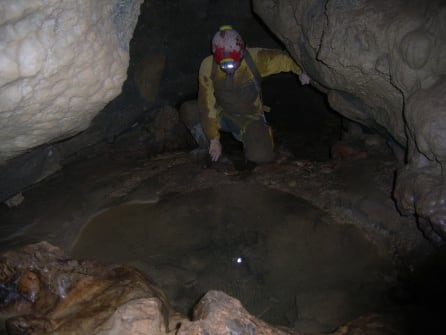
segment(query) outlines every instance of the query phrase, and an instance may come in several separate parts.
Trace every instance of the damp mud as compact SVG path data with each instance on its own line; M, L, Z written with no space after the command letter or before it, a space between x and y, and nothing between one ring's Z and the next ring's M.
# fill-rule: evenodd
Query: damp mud
M221 290L239 299L249 312L271 323L292 327L305 331L329 331L346 322L366 313L381 311L389 306L387 291L394 281L393 266L389 260L383 257L355 226L336 222L331 216L302 199L291 194L258 185L235 184L221 186L168 197L156 203L139 203L123 204L100 213L84 226L73 248L73 257L111 263L125 263L133 265L148 273L163 288L174 307L185 315L203 294L212 289Z
M78 158L53 176L23 191L23 202L17 207L0 206L0 252L41 241L47 241L60 247L72 257L116 264L126 263L137 267L154 279L164 290L170 303L181 313L187 314L204 293L210 290L220 290L239 299L249 312L272 324L289 326L307 333L328 332L361 315L380 312L394 320L393 310L402 315L413 334L433 333L429 329L442 329L441 314L446 295L444 291L444 257L432 258L436 251L417 229L415 218L399 215L392 197L393 176L400 163L388 149L384 140L368 135L340 146L337 158L331 151L339 140L341 121L310 88L296 94L287 90L297 78L285 77L284 84L265 81L265 100L273 110L268 116L274 131L278 156L275 162L245 169L241 145L228 136L222 136L225 160L205 165L188 151L170 151L148 156L147 131L144 124L137 125L111 143L101 143L79 154ZM358 155L348 155L349 146ZM268 85L278 90L269 92Z

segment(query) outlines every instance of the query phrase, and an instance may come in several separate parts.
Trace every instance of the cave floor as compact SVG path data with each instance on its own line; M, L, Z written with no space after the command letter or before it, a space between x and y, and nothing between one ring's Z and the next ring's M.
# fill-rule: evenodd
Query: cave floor
M238 146L230 141L225 145L230 152L222 162L209 164L186 152L171 152L148 158L144 147L137 144L129 145L129 139L137 135L137 131L121 142L105 144L92 155L67 166L57 174L24 192L24 202L16 208L0 207L1 251L46 239L76 258L129 263L145 271L160 283L175 307L184 313L207 289L218 288L236 296L255 314L273 323L294 326L303 331L327 331L363 313L390 307L388 293L397 286L399 270L414 267L416 260L431 252L431 247L420 235L412 219L399 216L391 197L393 172L398 164L391 154L370 148L363 158L342 160L321 160L297 158L279 142L280 157L276 162L249 168L240 168ZM286 309L276 313L278 306L286 302Z
M238 298L251 313L271 323L294 327L305 332L327 332L360 315L370 312L390 312L413 307L415 293L419 293L418 288L409 288L417 271L433 252L433 247L420 235L413 218L400 216L391 197L395 169L400 165L385 144L376 140L351 143L343 149L354 149L353 153L341 154L335 160L329 156L330 148L339 140L339 117L331 115L315 92L305 87L298 100L289 81L291 77L284 77L285 85L267 81L265 98L276 112L268 116L275 131L277 158L273 163L254 166L244 166L241 146L229 136L222 137L226 157L216 164L200 158L186 150L148 156L147 145L140 141L146 131L143 125L134 127L111 143L102 143L78 153L78 157L56 174L22 192L25 200L17 207L0 206L0 251L44 240L58 246L74 258L96 260L109 263L127 263L142 269L159 284L174 307L185 314L208 289L220 289ZM432 275L421 281L422 297L433 297L440 305L442 295L436 296L443 277L430 270L439 268L437 263L427 268ZM423 313L432 320L436 314L430 309L415 307L416 319L424 328ZM282 89L271 91L268 85ZM291 113L296 110L309 113Z

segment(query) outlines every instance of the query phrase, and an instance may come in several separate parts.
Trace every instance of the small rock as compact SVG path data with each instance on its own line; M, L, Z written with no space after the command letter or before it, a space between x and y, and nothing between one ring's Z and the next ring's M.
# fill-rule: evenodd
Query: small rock
M21 194L23 193L19 193L5 201L6 206L8 206L9 208L18 207L24 200L24 196Z

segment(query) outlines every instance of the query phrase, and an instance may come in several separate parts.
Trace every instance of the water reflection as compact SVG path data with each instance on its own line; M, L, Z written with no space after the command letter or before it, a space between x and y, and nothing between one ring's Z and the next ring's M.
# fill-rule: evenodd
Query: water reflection
M205 292L211 289L219 289L241 300L248 311L271 323L294 327L307 331L328 331L360 315L383 308L387 303L385 292L392 279L392 264L380 256L374 248L355 227L334 222L325 212L292 195L257 185L233 184L174 196L154 204L128 204L113 208L96 216L83 229L73 249L73 257L95 259L106 262L123 262L135 265L153 277L165 291L172 304L181 312L186 313Z

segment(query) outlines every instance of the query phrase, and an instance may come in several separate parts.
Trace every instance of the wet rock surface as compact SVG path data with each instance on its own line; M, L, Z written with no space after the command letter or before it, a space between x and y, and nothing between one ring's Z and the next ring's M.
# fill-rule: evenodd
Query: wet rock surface
M77 260L68 258L61 249L46 242L40 242L15 251L3 253L0 260L0 285L1 290L0 313L6 319L6 327L8 334L147 334L161 334L166 332L170 312L169 306L162 293L147 276L133 268L120 265L104 266L94 262Z
M61 246L67 255L83 251L82 258L93 259L86 249L73 249L81 231L87 232L89 220L100 212L123 204L139 206L165 203L180 198L196 197L204 190L222 190L221 201L214 201L204 193L200 201L214 211L225 210L225 198L230 190L240 190L238 196L243 197L243 191L261 189L284 192L282 196L287 198L300 197L313 207L322 209L335 222L353 226L374 245L382 256L394 264L395 268L406 269L408 273L433 251L430 243L419 233L411 219L399 216L391 199L392 173L399 163L388 153L368 148L366 159L314 161L293 158L293 153L282 149L286 155L277 162L244 170L236 169L238 156L242 156L241 148L231 148L232 142L225 143L227 160L209 165L203 164L187 152L172 152L148 158L145 145L138 140L140 134L136 128L133 133L135 141L131 142L131 136L123 136L121 146L118 141L102 152L101 156L86 158L65 168L57 175L24 193L24 200L18 208L0 207L2 238L1 248L5 250L43 240ZM191 276L191 269L201 269L204 265L199 258L189 257L189 261L183 264L183 268L164 266L164 273L152 263L144 264L136 256L128 263L141 269L164 285L173 287L179 282L186 283L185 287L174 287L177 294L172 304L186 305L194 294L200 294L192 288L197 276ZM322 325L311 321L325 309L329 316L335 305L327 305L327 297L331 302L336 301L341 305L351 300L337 291L325 290L326 295L312 294L310 290L297 292L299 302L306 301L300 306L301 328L316 331ZM247 294L250 283L232 281L223 286L229 291L246 293L253 303L258 302L255 294ZM399 287L398 280L390 289L403 304L412 304L413 300L405 288ZM106 244L102 243L106 262L127 261L120 252L107 254ZM34 271L21 280L23 287L33 287ZM125 234L132 234L131 224L124 220L120 226ZM317 229L300 233L307 239L313 234L323 240ZM169 210L167 206L162 215L175 220L175 209ZM344 323L345 316L339 316L329 321L331 325ZM105 227L96 234L105 237L114 230ZM33 291L23 289L21 294L32 300ZM125 241L124 239L111 240L110 249ZM301 252L312 250L317 254L319 249L315 246L306 248L302 246ZM204 226L208 218L203 217L197 224ZM143 231L149 233L152 229L149 222ZM230 228L227 232L229 243L233 234ZM282 255L293 258L299 256L286 253ZM195 205L190 208L195 213L199 212ZM275 310L266 312L274 315Z
M242 333L269 335L290 334L296 335L305 334L295 330L283 327L274 327L250 315L242 306L239 301L227 295L223 292L215 291L210 291L204 296L194 308L193 318L193 322L184 322L179 329L178 335L193 335L206 333L215 334ZM397 334L404 334L404 329L390 322L381 316L377 315L369 315L357 319L340 328L331 334L335 335L348 334L376 335Z
M161 286L176 309L186 315L196 299L211 289L221 290L240 300L248 311L270 323L293 327L301 330L328 331L371 310L377 311L385 309L391 304L386 296L389 289L396 284L393 263L381 255L374 245L368 241L357 227L337 221L324 211L314 207L308 202L291 194L259 185L234 182L230 184L169 196L156 203L142 204L125 204L106 211L93 218L82 230L73 248L74 258L88 258L104 262L116 262L130 264L150 274Z
M77 154L77 159L46 180L23 192L20 207L0 207L0 247L3 251L44 240L61 247L71 259L76 251L85 259L95 259L86 250L75 248L78 238L89 229L88 223L94 217L110 215L112 223L122 208L151 206L163 208L163 219L182 222L168 204L179 204L179 199L187 199L193 206L183 213L200 213L193 199L198 196L212 214L227 212L226 204L231 192L236 194L234 201L243 203L243 194L268 194L272 204L286 204L286 199L293 201L287 208L271 207L269 216L278 219L269 225L276 228L283 220L283 214L295 211L294 217L299 218L299 208L304 212L309 209L314 222L324 218L326 224L284 235L291 248L294 241L320 241L306 247L303 243L297 255L284 251L274 264L282 268L281 258L285 258L292 263L301 255L320 254L331 245L341 250L347 244L360 245L365 241L376 249L380 257L391 263L391 276L378 277L391 285L385 296L396 310L404 310L402 318L416 329L426 330L429 324L436 329L442 299L441 282L442 274L438 272L444 262L439 258L424 269L421 265L437 252L418 230L412 218L400 216L391 197L394 172L401 164L375 136L345 137L341 146L346 153L330 159L330 148L338 139L338 132L330 128L339 124L339 120L312 108L311 99L300 99L299 109L290 103L290 93L285 90L286 96L273 96L271 120L277 139L277 160L271 164L252 166L244 164L240 144L223 135L225 157L221 162L211 163L184 151L166 152L158 155L150 154L149 136L160 139L160 147L165 143L176 144L178 139L163 138L175 135L162 129L149 132L142 123L120 136L112 143L103 143ZM106 238L117 227L124 234L102 248L108 264L120 260L138 268L161 284L172 305L187 309L208 290L216 287L210 280L212 271L199 277L193 271L207 268L204 255L189 254L179 267L170 261L155 267L155 259L142 261L137 252L141 245L125 242L125 236L132 236L132 217L127 217L120 223L98 229L97 235ZM289 324L303 331L313 332L338 326L357 316L345 312L357 309L349 294L329 287L319 290L295 290L299 309L289 309ZM234 262L223 272L215 261L214 269L227 292L247 300L241 303L249 309L265 297L262 287L254 286L244 267L234 268ZM234 246L244 239L262 252L263 239L256 239L254 234L230 226L226 221L207 243ZM333 274L344 271L334 263L318 269L309 260L299 275L289 275L285 281L277 280L279 288L308 274L306 267L315 271L337 268L320 277L328 283L337 281ZM334 235L319 228L331 225L331 231L352 227L356 234L344 233L346 240L331 239ZM106 247L122 246L136 257L124 259L124 253L106 254ZM254 313L258 318L266 320L285 314L274 309ZM149 222L156 217L149 213L144 228L138 236L157 231ZM33 270L22 279L23 287L33 287L35 278ZM160 115L159 124L175 125L174 118L168 118L173 109L166 109L166 118ZM225 282L224 275L232 268L240 270L234 280ZM196 226L206 230L207 217L201 217ZM200 278L209 284L205 289L196 290ZM244 211L240 209L233 218L241 218ZM298 133L290 131L293 125L300 126ZM263 253L251 265L259 265ZM369 264L358 257L360 267ZM188 242L178 236L178 245ZM21 293L32 298L28 292L25 288ZM354 152L367 153L356 158ZM189 230L183 230L185 237L190 235ZM209 248L204 250L205 255L210 255ZM269 210L266 200L263 210ZM372 273L368 267L363 273ZM371 283L377 277L370 275ZM351 257L362 255L353 252ZM350 275L345 270L344 279ZM273 300L273 307L280 304ZM208 194L220 194L217 198Z
M283 327L277 328L248 313L237 299L218 291L209 291L200 300L194 308L191 321L171 310L162 293L151 280L134 268L120 265L106 266L96 263L67 258L62 250L46 242L42 242L1 254L0 265L1 302L0 309L1 316L6 318L7 334L151 334L155 335L171 333L184 334L200 334L204 333L223 334L230 332L256 334L302 334L295 330ZM390 322L378 314L358 318L332 334L401 334L395 321Z

